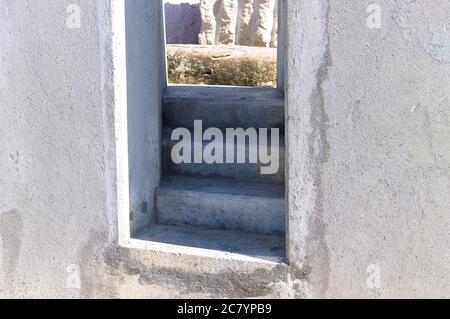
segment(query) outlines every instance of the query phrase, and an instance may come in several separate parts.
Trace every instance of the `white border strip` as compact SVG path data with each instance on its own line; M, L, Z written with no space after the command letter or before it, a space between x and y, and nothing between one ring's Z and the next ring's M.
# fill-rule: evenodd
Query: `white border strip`
M111 0L111 12L112 40L113 50L112 54L113 58L114 96L114 118L116 142L116 153L117 179L116 183L117 191L118 234L118 241L119 245L126 245L130 239L130 227L129 212L130 208L129 189L129 173L128 150L127 104L127 69L126 46L125 9L125 0Z

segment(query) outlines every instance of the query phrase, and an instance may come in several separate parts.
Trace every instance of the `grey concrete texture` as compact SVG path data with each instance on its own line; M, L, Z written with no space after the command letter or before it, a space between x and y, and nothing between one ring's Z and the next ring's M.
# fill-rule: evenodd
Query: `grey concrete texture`
M164 129L162 144L162 166L164 175L180 175L209 177L213 178L215 177L230 178L235 180L248 181L252 181L273 182L279 184L284 183L285 177L285 146L284 144L285 136L281 135L279 139L279 143L278 147L273 146L269 146L268 151L271 154L279 154L279 167L275 174L262 174L261 168L269 165L264 164L259 155L257 163L252 163L249 156L250 148L256 151L256 148L249 145L248 139L243 146L238 144L233 147L235 154L238 154L238 147L245 149L245 163L224 163L202 164L195 164L194 162L177 164L172 161L172 154L173 147L179 142L171 140L172 129ZM191 149L193 155L195 151L195 144L192 140ZM210 143L208 142L202 142L202 151ZM227 154L225 145L223 148L223 154ZM190 136L194 139L193 132ZM268 140L270 143L270 136Z
M262 234L284 235L285 227L285 213L284 186L270 183L237 181L232 179L188 177L184 176L175 176L163 181L156 194L156 211L158 224L181 226L185 225L209 227L215 229L239 231Z
M287 104L288 108L288 189L290 256L299 272L307 272L312 295L326 297L449 297L450 226L450 184L449 171L450 145L449 100L450 72L448 56L449 38L441 33L448 27L450 4L439 1L417 1L398 0L381 2L381 29L368 29L366 8L372 1L334 1L288 2ZM367 284L375 264L382 279L379 288Z
M137 238L141 240L207 249L212 250L243 254L253 257L278 263L285 262L285 243L284 236L258 234L239 231L233 231L210 228L211 227L200 227L161 225L155 225L138 234Z
M162 20L160 2L150 3L144 0L137 1L125 1L125 26L126 36L127 106L128 153L129 175L131 228L133 233L150 224L154 219L154 192L160 181L161 161L161 97L166 85L165 77L166 73L165 66L163 62L165 55L164 48L161 44L164 40L164 34L161 28ZM116 108L124 108L124 105L117 105Z
M283 95L275 89L267 88L248 88L234 87L230 88L199 86L169 86L164 95L163 100L163 117L164 125L175 128L181 127L193 129L195 120L203 120L203 128L218 128L222 129L231 128L279 128L281 131L284 127L284 104Z
M313 1L286 0L286 42L287 168L288 250L289 265L231 258L218 261L215 257L140 249L131 249L117 246L116 144L114 111L124 105L115 105L111 43L110 1L78 1L83 12L81 29L68 29L65 24L67 0L2 0L0 14L0 150L0 297L114 297L118 298L211 297L357 297L450 297L450 174L450 124L449 93L450 81L448 24L450 5L447 1L388 0L380 2L382 20L381 29L369 29L366 24L368 1L317 0ZM379 267L381 280L379 288L368 285L372 264ZM142 12L151 17L160 14L156 1L144 1L148 4ZM155 78L161 77L161 63L154 62L145 70ZM141 85L158 97L158 81ZM132 207L145 207L142 196L132 195ZM147 39L160 36L158 26L148 28ZM147 156L160 155L156 145L155 151L142 152ZM155 165L152 178L158 179L159 171ZM156 60L160 53L150 55Z

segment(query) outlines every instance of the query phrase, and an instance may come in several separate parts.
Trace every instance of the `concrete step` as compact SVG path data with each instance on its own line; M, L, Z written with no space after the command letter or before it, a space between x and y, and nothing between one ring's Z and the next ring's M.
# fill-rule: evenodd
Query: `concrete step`
M163 97L163 117L164 125L175 128L182 127L193 129L194 124L194 120L203 120L203 128L236 128L240 127L245 128L251 127L258 128L278 128L283 132L285 120L284 102L283 93L275 89L269 88L226 87L214 86L169 86L166 91Z
M159 243L173 245L183 247L187 249L197 248L243 255L274 262L281 263L286 262L285 253L285 236L255 234L206 228L202 227L159 225L153 225L138 234L135 238L146 242Z
M241 231L252 233L278 235L284 234L285 226L285 209L284 188L283 184L264 183L240 182L228 179L197 178L182 176L175 176L163 181L156 194L157 224L183 226L202 226L214 229Z
M273 167L279 169L273 174L262 174L261 168L269 165L263 164L258 157L258 163L250 163L249 154L249 143L248 139L244 145L239 144L235 146L235 155L238 148L245 149L246 157L245 163L224 163L207 164L204 160L201 164L194 163L193 159L194 149L193 134L191 134L192 141L191 144L191 152L192 156L191 163L184 163L178 164L174 163L171 154L173 147L179 142L170 140L173 129L165 128L163 132L162 154L163 162L163 172L167 175L184 175L210 177L226 177L239 180L256 181L265 181L277 183L283 183L285 176L285 146L284 135L280 136L278 148L272 147L268 148L270 152L278 152L278 166L273 159ZM209 143L203 141L203 150ZM224 157L226 153L224 145L224 153Z

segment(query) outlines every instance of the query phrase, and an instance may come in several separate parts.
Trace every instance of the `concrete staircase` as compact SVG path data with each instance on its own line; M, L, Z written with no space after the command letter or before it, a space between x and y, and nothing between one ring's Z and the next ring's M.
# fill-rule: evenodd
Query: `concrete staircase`
M285 155L284 136L280 135L280 144L278 149L271 149L280 153L280 169L275 175L262 175L260 171L261 163L251 164L227 164L174 164L171 158L171 150L177 142L170 139L173 129L183 127L193 131L194 120L203 120L203 129L214 127L223 130L227 128L279 128L282 133L284 129L284 100L282 95L273 89L216 87L184 86L174 86L168 88L163 98L163 143L162 148L163 180L156 194L157 223L161 225L182 226L196 226L200 229L212 229L283 237L285 230L284 168Z

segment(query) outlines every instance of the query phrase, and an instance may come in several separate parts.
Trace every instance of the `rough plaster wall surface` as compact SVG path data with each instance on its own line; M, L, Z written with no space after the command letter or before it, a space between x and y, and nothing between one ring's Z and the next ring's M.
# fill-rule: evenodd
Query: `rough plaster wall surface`
M323 295L328 285L329 257L325 235L326 227L323 221L324 209L322 205L323 196L322 185L322 169L329 156L329 147L326 135L327 116L325 110L323 84L327 77L328 66L330 62L329 39L327 32L327 23L330 4L326 1L314 1L308 2L286 1L287 30L286 75L286 103L288 163L287 188L288 220L288 257L296 280L306 281L306 296L313 297Z
M330 258L329 283L325 296L376 297L450 297L450 214L450 139L450 66L448 58L450 38L441 32L449 27L450 5L448 1L398 1L382 1L382 27L378 31L365 28L365 19L359 19L370 1L345 5L337 1L331 1L328 30L332 63L328 67L328 79L323 86L327 119L325 125L330 157L323 167L323 194L324 222L327 226L327 240ZM368 290L366 283L368 265L378 265L381 272L381 289Z
M0 56L3 57L3 63L0 64L0 89L4 89L8 88L9 83L9 75L11 71L8 63L9 59L8 60L8 55L11 50L12 46L12 40L10 35L11 25L11 16L8 7L3 7L0 11L0 18L3 24L0 24L0 31L3 36L0 45Z
M94 234L101 234L92 249L108 240L108 215L106 179L106 149L104 120L112 105L105 105L107 90L104 86L106 75L102 66L105 61L101 49L103 40L99 35L99 28L108 28L98 20L105 14L103 6L91 1L79 1L83 11L83 22L80 29L69 29L65 27L66 7L70 1L22 1L2 0L0 4L1 12L9 16L7 27L1 21L0 38L12 40L6 52L2 51L1 60L5 60L8 67L0 92L0 150L0 223L1 246L0 251L0 297L79 297L79 291L66 288L67 270L70 265L79 265L83 274L91 261L83 259L83 246L87 245Z
M160 27L162 20L162 10L157 2L150 2L146 0L125 1L127 69L127 80L128 142L129 176L131 228L134 233L154 221L154 194L160 178L160 164L161 98L165 83L164 57L163 34Z
M218 269L215 258L120 248L114 244L116 219L113 111L112 79L110 1L79 1L82 12L81 29L69 29L65 27L66 7L71 1L49 0L2 0L0 31L1 44L0 91L0 258L0 297L351 297L450 297L450 251L450 198L450 140L448 34L450 4L445 1L382 1L383 21L381 29L373 30L366 27L366 8L372 1L287 1L287 28L286 89L288 144L289 255L292 267L224 259L219 261L227 270ZM369 265L378 265L381 276L380 289L369 289L367 283Z
M289 191L291 260L298 276L307 278L309 295L327 297L448 297L450 293L449 278L450 253L448 247L450 240L450 180L449 175L450 137L450 70L448 58L449 39L448 34L450 4L445 1L382 1L382 29L371 29L366 26L366 9L371 1L315 1L288 6L288 36L287 87L289 150ZM381 284L378 289L367 284L372 267L380 270ZM303 26L293 29L292 18L303 20ZM312 39L306 30L321 30Z

